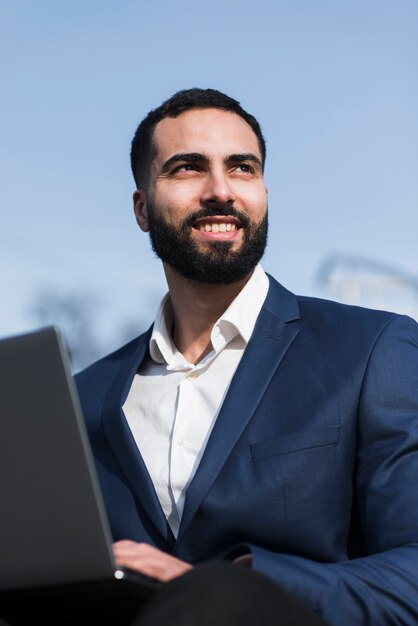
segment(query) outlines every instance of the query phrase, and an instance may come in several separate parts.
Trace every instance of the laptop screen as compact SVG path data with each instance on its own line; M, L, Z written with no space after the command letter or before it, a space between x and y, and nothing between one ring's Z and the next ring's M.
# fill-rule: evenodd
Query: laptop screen
M58 329L50 327L30 334L0 340L0 499L2 512L0 518L0 590L103 579L112 576L115 568L111 548L111 536L76 391L70 372L66 350Z

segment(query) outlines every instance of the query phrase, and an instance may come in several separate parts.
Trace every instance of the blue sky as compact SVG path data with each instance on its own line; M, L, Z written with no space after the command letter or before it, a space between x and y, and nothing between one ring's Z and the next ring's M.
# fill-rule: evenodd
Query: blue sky
M152 318L156 303L165 290L163 274L133 216L131 196L134 188L129 167L129 147L135 127L145 114L178 89L194 86L219 88L236 98L261 121L268 147L266 178L269 189L270 242L263 266L293 291L320 295L316 276L323 259L333 253L359 255L390 264L412 275L418 276L418 70L418 2L414 0L233 0L192 1L148 0L36 0L2 0L0 7L0 40L2 97L0 101L0 165L1 169L0 278L3 305L0 311L0 335L20 332L34 325L29 310L39 290L87 294L96 304L97 327L109 344L118 338L117 328L127 320L139 333Z

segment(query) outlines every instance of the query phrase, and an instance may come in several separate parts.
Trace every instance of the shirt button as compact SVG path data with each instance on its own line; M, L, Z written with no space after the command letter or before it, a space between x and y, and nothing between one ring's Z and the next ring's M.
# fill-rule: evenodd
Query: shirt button
M185 441L185 440L181 438L177 440L177 442L178 446L183 447L184 447L186 442Z
M192 373L188 374L187 379L190 380L195 380L197 378L197 374L194 372L190 372Z

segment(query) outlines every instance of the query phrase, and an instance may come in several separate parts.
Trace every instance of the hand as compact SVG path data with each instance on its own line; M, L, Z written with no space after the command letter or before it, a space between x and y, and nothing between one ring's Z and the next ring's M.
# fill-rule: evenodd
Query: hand
M117 564L121 566L125 566L161 581L166 582L183 574L193 568L190 564L176 558L146 543L139 543L128 540L122 540L113 544L113 552Z

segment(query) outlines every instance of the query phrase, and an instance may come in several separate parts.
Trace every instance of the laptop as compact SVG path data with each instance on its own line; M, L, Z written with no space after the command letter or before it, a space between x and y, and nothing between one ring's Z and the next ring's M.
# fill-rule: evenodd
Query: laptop
M128 623L143 601L162 584L141 574L116 566L111 549L111 534L77 393L70 371L68 355L59 328L49 327L32 333L0 340L0 617L12 624L82 624L80 615L89 616L89 623L118 624Z

